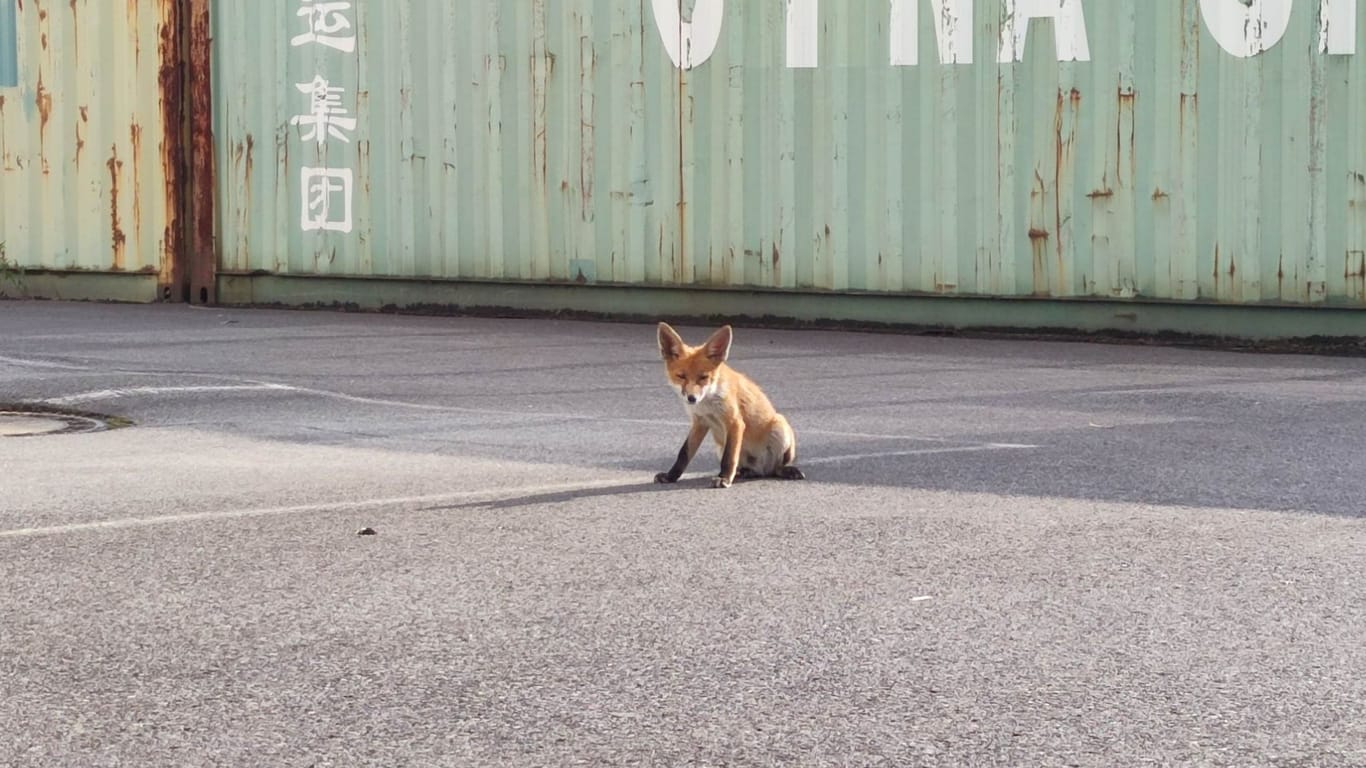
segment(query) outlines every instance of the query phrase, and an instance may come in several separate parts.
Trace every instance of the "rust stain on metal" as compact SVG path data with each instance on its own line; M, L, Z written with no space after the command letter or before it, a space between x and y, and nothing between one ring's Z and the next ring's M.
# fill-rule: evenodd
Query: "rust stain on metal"
M371 169L371 143L368 139L357 143L358 175L362 180L362 186L367 195L371 192L371 180L373 176Z
M75 165L79 168L81 157L85 144L83 132L83 126L87 125L89 120L88 111L88 107L84 106L78 107L79 118L75 126L76 136Z
M165 180L163 187L164 230L162 234L159 282L163 299L184 300L189 291L189 270L185 231L182 224L184 208L187 204L186 163L187 151L184 131L185 75L183 56L184 18L181 13L181 3L171 0L162 0L158 47L159 64L158 77L163 137L159 144L161 170Z
M40 119L39 139L40 149L40 155L45 175L47 172L46 149L46 131L50 120L53 103L52 93L46 88L41 71L37 81L35 93L35 100Z
M686 106L690 97L688 90L687 71L679 67L677 76L679 105L678 116L678 200L677 204L678 220L678 236L682 258L686 258L688 245L686 188L686 140L689 120ZM682 264L675 264L675 274L678 281L685 281Z
M1170 197L1169 193L1168 193L1159 187L1156 187L1152 195L1152 199L1156 202L1166 199Z
M252 203L252 193L253 187L251 182L254 166L254 139L252 134L247 133L243 141L233 145L232 160L232 177L241 180L241 193L243 198L237 210L242 225L246 226L253 210ZM363 148L358 148L362 156L362 175L366 180L366 190L368 191L368 174L365 162L368 158L368 152Z
M1118 186L1128 189L1130 185L1125 182L1125 160L1126 156L1132 164L1137 156L1136 122L1134 118L1136 103L1136 95L1134 91L1121 86L1118 96L1119 117L1116 140L1116 176ZM1131 182L1135 171L1131 164L1129 176ZM1127 137L1123 134L1127 123L1129 130Z
M126 246L126 237L121 225L119 213L120 179L124 163L118 158L118 149L116 144L111 146L111 155L107 163L111 181L110 194L111 228L113 251L113 270L122 270L124 266Z
M580 145L581 149L580 182L582 192L581 205L581 219L587 222L594 220L593 205L595 193L594 183L596 160L596 128L595 124L596 104L596 95L590 87L597 70L597 52L591 37L584 35L580 39L581 53L580 88Z
M140 0L127 0L127 7L126 16L128 20L130 29L135 31L138 29ZM140 65L140 35L134 34L132 42L132 46L134 57L134 63L135 71ZM157 0L164 6L168 0Z
M140 171L142 148L142 126L134 122L130 127L130 138L132 150L133 218L133 231L135 238L140 236L142 230L141 221L141 204Z
M186 250L189 266L190 300L195 303L212 303L215 299L215 285L217 254L215 243L216 170L214 152L212 70L211 17L209 0L189 0L185 10L190 15L181 21L189 40L185 41L188 86L181 91L189 94L185 108L187 116L189 140L186 184L189 194L183 196L189 221L189 242ZM168 5L180 7L180 3L167 0Z
M1182 93L1180 97L1180 101L1178 117L1179 125L1182 135L1184 135L1185 127L1188 120L1194 122L1198 120L1199 108L1198 94L1194 93Z
M1048 291L1046 280L1046 262L1050 235L1048 231L1037 228L1031 228L1028 233L1031 244L1033 276L1033 290L1036 295L1047 295Z
M253 134L249 133L244 136L245 145L244 156L242 167L242 177L244 180L244 185L249 201L252 187L252 180L254 173L254 138Z
M1344 276L1349 294L1357 298L1366 300L1366 250L1353 250L1347 252L1345 261Z
M545 36L543 32L537 36L536 49L533 53L530 68L532 81L533 157L533 171L537 187L543 194L548 191L548 119L549 85L554 67L554 55L545 49ZM541 6L538 17L543 25L544 19L544 10Z
M69 6L72 16L73 54L77 62L79 62L81 49L79 38L80 22L77 6L79 0L69 0Z
M1054 244L1057 267L1055 278L1059 287L1066 271L1067 260L1065 251L1063 201L1069 193L1070 172L1074 161L1077 136L1077 119L1082 99L1081 91L1074 87L1069 91L1059 90L1055 118L1056 151L1054 185L1055 194L1054 205L1054 226L1058 236ZM1064 118L1069 108L1072 119L1068 121Z

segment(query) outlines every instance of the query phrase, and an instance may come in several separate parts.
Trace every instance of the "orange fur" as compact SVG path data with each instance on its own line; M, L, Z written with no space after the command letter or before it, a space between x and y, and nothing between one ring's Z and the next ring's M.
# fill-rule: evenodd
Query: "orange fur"
M659 323L658 342L668 381L683 400L691 421L690 431L672 468L655 476L656 483L672 483L678 479L694 456L704 438L710 433L716 443L721 462L721 471L712 483L716 487L729 487L738 474L751 477L765 476L800 479L804 476L794 464L796 453L795 435L786 419L776 411L761 388L747 377L726 365L734 332L729 325L722 327L700 346L691 348L667 323Z

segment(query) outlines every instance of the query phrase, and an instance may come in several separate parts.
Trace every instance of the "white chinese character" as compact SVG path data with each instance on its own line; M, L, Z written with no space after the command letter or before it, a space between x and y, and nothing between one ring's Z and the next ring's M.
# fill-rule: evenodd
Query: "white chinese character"
M303 207L301 220L303 231L329 231L349 233L353 230L352 214L353 200L353 173L351 169L304 168L302 170L302 191ZM341 195L341 204L339 213L335 204L337 195Z
M310 114L293 117L290 124L310 126L310 130L302 137L304 141L315 140L319 146L323 145L329 136L349 143L351 139L342 131L354 131L357 123L356 118L344 117L347 113L342 103L343 87L331 87L329 82L318 75L311 83L295 84L299 91L311 97Z
M347 53L354 52L356 45L356 37L354 32L342 37L336 34L352 28L352 22L343 14L351 8L351 2L328 2L321 0L300 0L305 5L297 10L297 16L308 18L309 32L293 37L290 44L295 47L310 43L319 43Z

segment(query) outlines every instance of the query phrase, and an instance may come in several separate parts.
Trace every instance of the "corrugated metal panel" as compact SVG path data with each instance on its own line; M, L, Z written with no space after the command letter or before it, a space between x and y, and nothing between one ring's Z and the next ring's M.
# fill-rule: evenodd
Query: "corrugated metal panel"
M168 174L165 108L160 81L165 60L173 69L179 53L165 50L172 41L174 0L131 0L125 3L85 0L62 3L19 0L17 7L18 87L0 89L0 234L10 261L29 268L166 273L172 267L169 255L175 244L172 189Z
M676 56L706 57L709 12L725 6L714 53L692 70L675 68L654 14L670 0L473 0L463 3L332 3L327 14L305 0L256 0L215 6L223 268L235 272L754 286L834 291L1361 304L1366 296L1366 53L1325 55L1319 43L1326 28L1337 51L1361 39L1360 25L1326 24L1319 2L1295 2L1282 40L1274 16L1289 0L1204 0L1170 0L1150 5L1074 0L1033 7L1084 8L1084 40L1039 20L1030 25L1014 0L872 0L694 3L691 47L673 44ZM1277 43L1251 59L1233 55L1214 37L1234 28L1263 30L1261 38L1229 46ZM312 92L324 79L333 101L317 101L336 130L321 142L309 139ZM997 64L1009 25L1029 35L1018 62ZM333 45L301 37L312 29L335 31ZM318 173L310 199L304 199L304 173ZM1265 15L1263 27L1236 16L1249 10ZM347 175L354 183L351 211L344 210Z

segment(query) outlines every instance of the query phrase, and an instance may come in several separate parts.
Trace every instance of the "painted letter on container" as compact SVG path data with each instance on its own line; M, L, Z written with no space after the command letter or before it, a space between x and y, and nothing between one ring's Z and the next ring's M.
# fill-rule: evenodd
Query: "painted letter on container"
M929 0L935 21L935 28L940 63L969 64L973 62L973 42L974 20L972 0ZM922 0L891 0L891 65L896 66L914 66L919 64L919 13Z
M1330 54L1354 55L1357 51L1356 41L1357 35L1357 4L1362 0L1321 0L1321 51Z
M666 50L675 66L681 69L690 70L706 62L714 53L719 41L724 21L725 7L724 0L696 0L690 21L683 21L678 0L653 0L654 17Z
M1058 61L1089 61L1091 57L1087 31L1081 0L1005 0L1005 16L1001 34L1000 63L1024 61L1029 24L1034 19L1052 19L1055 25L1054 33Z
M1200 7L1207 27L1218 44L1231 55L1241 58L1250 58L1270 49L1282 40L1289 27L1294 0L1201 0Z

